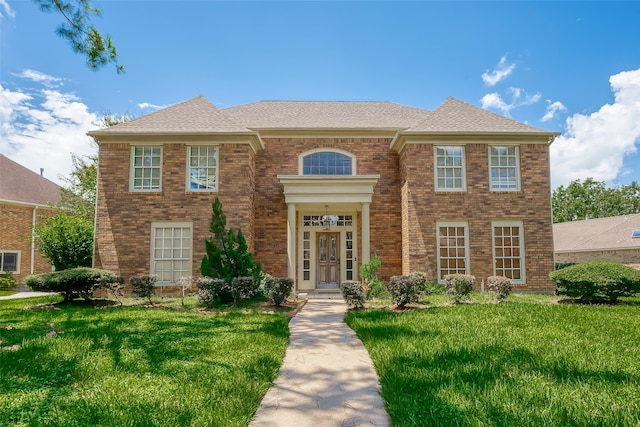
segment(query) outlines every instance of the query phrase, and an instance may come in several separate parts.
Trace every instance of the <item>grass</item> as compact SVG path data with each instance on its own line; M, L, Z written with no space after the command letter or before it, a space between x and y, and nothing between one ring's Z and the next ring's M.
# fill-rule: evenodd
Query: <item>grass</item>
M139 305L89 305L81 301L61 304L61 296L48 297L0 301L0 370L0 426L246 426L257 409L262 397L276 376L284 356L288 340L288 315L268 314L241 308L205 314L168 308L149 308ZM193 298L185 301L186 309L196 305ZM25 308L36 304L45 304L44 308Z
M372 358L381 382L383 398L395 426L539 426L548 425L579 426L639 426L640 419L640 300L630 299L620 305L595 305L557 304L557 296L511 295L508 302L499 304L481 303L450 305L444 295L428 296L426 309L399 311L376 309L349 312L345 320L362 339ZM474 293L473 302L489 302L490 296Z
M9 296L17 293L17 291L11 290L0 290L0 296Z

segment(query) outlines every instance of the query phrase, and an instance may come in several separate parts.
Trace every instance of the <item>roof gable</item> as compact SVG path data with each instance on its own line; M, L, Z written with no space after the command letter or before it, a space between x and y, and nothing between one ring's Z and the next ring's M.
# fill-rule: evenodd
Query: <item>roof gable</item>
M24 203L38 205L45 205L49 203L57 204L60 200L60 186L17 163L0 153L0 200Z
M589 251L630 248L640 248L640 238L632 238L632 230L640 230L640 214L635 214L595 219L558 223L553 225L554 235L554 246L556 252Z

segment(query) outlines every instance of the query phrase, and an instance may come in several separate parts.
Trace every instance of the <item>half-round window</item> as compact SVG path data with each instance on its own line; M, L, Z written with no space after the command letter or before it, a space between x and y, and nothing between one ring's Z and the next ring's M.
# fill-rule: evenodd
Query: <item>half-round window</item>
M309 154L303 157L303 175L353 175L353 158L343 153L331 151L322 151Z

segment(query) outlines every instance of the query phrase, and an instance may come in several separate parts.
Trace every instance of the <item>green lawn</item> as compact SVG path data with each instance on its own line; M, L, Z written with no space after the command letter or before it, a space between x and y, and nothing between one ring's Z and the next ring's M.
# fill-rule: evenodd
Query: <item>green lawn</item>
M373 360L381 381L383 398L395 426L640 426L640 305L637 299L616 306L598 305L557 304L554 297L515 295L507 302L499 304L476 303L453 306L444 303L444 295L427 297L430 308L399 312L377 309L349 312L346 321L363 340ZM473 299L486 301L487 297L476 294Z
M17 293L17 291L11 290L0 290L0 296L9 296Z
M204 314L165 308L147 308L140 306L110 306L96 307L80 302L60 305L61 297L50 297L0 301L0 370L0 426L246 426L256 410L262 397L276 376L284 356L288 340L288 316L235 310L227 313ZM57 309L31 308L25 306L52 302Z

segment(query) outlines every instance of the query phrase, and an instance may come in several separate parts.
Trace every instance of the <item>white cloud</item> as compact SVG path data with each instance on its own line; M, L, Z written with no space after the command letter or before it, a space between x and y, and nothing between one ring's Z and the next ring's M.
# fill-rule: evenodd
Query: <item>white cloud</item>
M514 108L526 105L537 103L541 97L540 93L529 95L527 92L520 88L511 87L507 89L511 97L511 102L507 103L498 93L490 93L483 96L481 100L482 108L498 110L503 114L510 117L510 113Z
M506 78L512 73L515 68L516 64L514 63L507 63L507 59L505 54L500 60L497 66L491 71L487 70L486 72L481 75L481 77L486 86L490 86L490 87L495 85Z
M63 181L58 176L68 176L72 170L71 152L81 156L95 153L94 140L86 135L89 130L96 129L99 117L94 113L90 112L85 104L73 94L49 88L51 84L61 84L61 79L31 70L27 70L19 75L40 84L44 87L28 90L30 91L12 90L0 84L0 152L20 164L37 173L43 167L45 177L59 184Z
M577 179L583 180L590 177L598 181L611 181L622 173L624 157L637 151L640 138L640 69L618 73L609 79L614 96L614 104L605 104L598 110L588 115L576 114L566 119L566 133L557 138L551 147L552 186L566 185Z
M15 13L7 2L6 0L0 0L0 17L4 17L5 15L11 18L15 18Z
M546 122L554 118L558 112L564 112L568 109L559 101L552 102L549 100L547 100L548 105L547 106L546 111L544 115L541 120L542 122Z
M142 110L147 109L152 109L156 110L161 109L167 107L165 106L161 106L145 102L144 103L140 103L136 105Z

